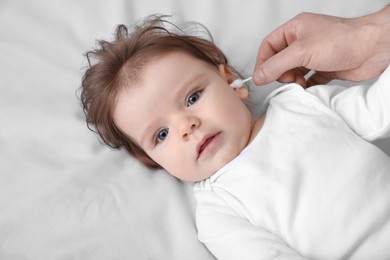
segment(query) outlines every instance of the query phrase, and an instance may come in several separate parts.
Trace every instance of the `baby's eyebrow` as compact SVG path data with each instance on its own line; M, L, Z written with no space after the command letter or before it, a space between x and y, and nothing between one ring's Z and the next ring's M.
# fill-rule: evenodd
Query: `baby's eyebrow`
M183 82L185 83L181 84L175 94L176 99L177 98L180 97L180 96L184 94L182 93L188 91L188 88L194 84L196 82L200 80L203 76L203 74L199 73L189 79L189 80Z
M199 73L200 74L197 74L188 80L189 81L185 83L184 86L187 86L192 84L197 81L203 77L203 74Z
M189 85L190 85L197 81L202 75L203 74L198 73L200 74L196 74L196 75L191 77L182 83L182 85L180 85L180 89L182 89Z
M155 124L155 120L150 120L146 125L145 129L143 130L140 142L140 146L143 147L151 144L152 140L152 139L149 138L151 131L153 134L153 128Z

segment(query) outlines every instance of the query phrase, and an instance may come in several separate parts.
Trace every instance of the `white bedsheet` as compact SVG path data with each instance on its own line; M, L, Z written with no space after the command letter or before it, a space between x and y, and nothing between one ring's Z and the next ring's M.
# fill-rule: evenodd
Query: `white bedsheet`
M82 54L93 47L95 39L110 39L115 26L120 23L131 24L141 18L153 13L173 14L177 20L193 20L201 22L209 28L216 42L227 54L232 64L247 75L252 72L258 47L262 38L275 27L303 11L317 12L348 17L366 14L377 10L388 4L388 0L343 0L316 1L260 0L200 0L194 1L172 0L86 0L82 1L68 0L53 1L49 0L0 0L0 255L1 259L213 259L212 255L197 240L194 222L194 202L191 185L179 182L161 171L154 172L146 169L123 152L110 150L99 143L97 137L88 130L76 94L86 62ZM261 100L274 85L256 89L256 99ZM377 143L390 153L390 141L386 140Z

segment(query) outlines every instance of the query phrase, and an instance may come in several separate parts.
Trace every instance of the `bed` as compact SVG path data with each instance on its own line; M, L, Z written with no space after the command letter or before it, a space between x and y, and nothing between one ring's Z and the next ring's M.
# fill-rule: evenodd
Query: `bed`
M245 75L251 74L261 39L274 28L301 12L316 12L346 17L353 17L377 11L387 4L389 0L331 0L327 1L249 0L200 0L194 1L172 0L85 0L81 1L21 0L1 0L0 5L0 231L0 259L213 259L212 255L197 239L194 217L195 202L193 197L191 184L180 182L162 171L151 171L141 165L123 151L115 151L102 145L94 134L87 129L77 95L82 75L88 63L82 53L94 47L96 39L111 39L116 24L131 24L152 13L171 14L177 20L189 20L201 22L209 29L216 43L228 56L231 63ZM279 83L274 83L267 86L253 89L254 97L259 102ZM390 140L382 140L375 143L390 155Z

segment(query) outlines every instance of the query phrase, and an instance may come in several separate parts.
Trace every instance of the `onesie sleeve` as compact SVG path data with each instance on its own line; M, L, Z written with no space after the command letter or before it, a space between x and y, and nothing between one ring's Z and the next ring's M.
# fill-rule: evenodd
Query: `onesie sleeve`
M306 259L292 249L277 237L260 227L254 226L246 219L236 214L231 208L226 205L222 199L215 194L211 195L204 192L200 195L201 206L198 199L197 218L197 224L199 240L205 244L206 246L217 259L230 260L244 259L249 260L261 260L266 259L289 260Z
M348 124L351 129L364 139L370 141L377 139L386 138L390 137L390 65L372 86L359 85L345 88L341 86L321 85L315 86L307 89L307 91L315 95L326 105L336 112Z

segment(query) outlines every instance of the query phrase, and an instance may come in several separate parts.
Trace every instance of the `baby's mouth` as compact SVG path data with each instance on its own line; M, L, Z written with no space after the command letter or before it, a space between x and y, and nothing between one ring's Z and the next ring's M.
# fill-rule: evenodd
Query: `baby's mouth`
M200 142L199 143L197 147L198 154L197 159L198 159L202 156L207 154L212 151L213 151L219 140L220 132L213 134L204 136Z

